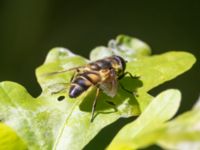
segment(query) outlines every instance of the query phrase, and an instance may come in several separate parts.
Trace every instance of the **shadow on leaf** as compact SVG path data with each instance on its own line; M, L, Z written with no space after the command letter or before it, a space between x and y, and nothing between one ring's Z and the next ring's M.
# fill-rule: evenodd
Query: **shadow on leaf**
M131 117L127 118L121 118L116 121L108 126L102 129L101 132L98 133L97 136L93 137L95 138L89 142L84 148L84 150L88 150L92 149L99 150L105 149L112 140L116 134L122 127L128 123L129 123L136 119L138 117Z
M133 92L131 93L125 91L119 84L117 94L114 98L110 97L103 93L102 89L97 99L96 114L97 115L101 113L102 114L107 114L111 113L116 112L118 107L123 104L125 100L128 100L128 105L137 105L138 107L137 97L135 93L136 91L137 93L137 89L143 85L141 80L137 79L133 79L130 77L124 77L123 79L119 81L123 86L125 88L129 91ZM91 112L92 106L95 96L96 92L96 88L93 88L87 95L84 99L82 103L80 105L80 110L88 112Z

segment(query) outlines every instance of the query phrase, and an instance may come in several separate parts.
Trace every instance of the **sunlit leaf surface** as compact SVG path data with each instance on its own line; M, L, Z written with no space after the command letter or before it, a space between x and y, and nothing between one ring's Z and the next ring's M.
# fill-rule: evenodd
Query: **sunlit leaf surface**
M146 109L136 120L122 128L113 140L108 148L110 150L122 150L127 149L125 150L132 149L136 149L149 143L159 136L160 135L155 135L150 138L149 138L144 135L148 135L148 133L162 126L164 122L172 118L178 109L180 102L181 96L179 91L177 90L168 90L164 92L163 92L153 99L153 100L148 106Z
M185 113L179 116L173 120L169 122L163 130L163 136L161 136L161 138L157 140L157 144L166 149L174 149L185 150L183 149L199 150L200 148L200 109L199 105L196 105L192 110Z
M19 150L26 150L27 148L26 144L25 144L15 132L16 131L14 131L9 127L2 123L0 123L0 149L3 150L13 150L17 148Z
M153 56L149 56L151 52L148 45L137 39L120 35L114 42L115 43L110 42L108 47L102 47L92 50L90 56L92 61L112 54L116 54L124 57L128 62L126 71L130 72L134 75L140 76L140 79L133 79L128 76L124 78L120 81L126 88L132 91L137 91L137 98L135 95L128 93L119 87L117 95L113 98L107 96L101 92L98 98L97 108L96 108L94 121L90 123L92 103L94 99L96 89L92 87L76 99L72 99L68 97L68 93L70 80L74 73L74 71L64 71L71 68L81 66L86 64L90 61L80 56L74 54L68 50L63 48L55 48L50 51L43 65L37 68L36 73L37 79L42 89L41 95L34 99L21 85L8 81L0 83L0 118L4 123L13 128L16 132L27 144L29 149L40 149L44 150L49 149L75 150L82 149L90 140L94 138L97 133L106 126L112 123L121 117L137 116L146 108L151 101L153 97L147 93L151 89L165 82L174 78L178 75L186 71L192 66L196 59L191 54L184 52L171 52L164 54ZM58 101L61 96L65 99ZM113 103L115 105L110 105L108 101Z

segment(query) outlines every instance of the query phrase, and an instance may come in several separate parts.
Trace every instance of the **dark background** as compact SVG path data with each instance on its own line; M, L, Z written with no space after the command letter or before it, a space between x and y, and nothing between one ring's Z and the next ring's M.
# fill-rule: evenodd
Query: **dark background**
M148 43L153 48L153 54L157 54L172 50L184 50L193 53L199 60L200 52L200 2L196 1L173 1L172 3L166 2L130 0L119 1L115 0L105 1L79 1L79 2L63 0L0 0L0 67L1 71L0 76L0 81L9 80L17 82L25 86L33 96L39 95L40 89L34 74L35 68L42 64L48 51L55 46L60 46L68 48L75 53L88 57L90 50L96 46L102 45L106 45L111 38L115 38L119 34L125 34L139 38ZM199 96L200 88L200 67L198 61L190 71L172 81L168 82L152 91L150 93L155 94L167 88L177 88L182 91L183 99L179 113L190 109ZM107 136L105 132L105 135L100 135L96 140L103 143L103 136ZM117 124L118 128L122 127L119 122Z

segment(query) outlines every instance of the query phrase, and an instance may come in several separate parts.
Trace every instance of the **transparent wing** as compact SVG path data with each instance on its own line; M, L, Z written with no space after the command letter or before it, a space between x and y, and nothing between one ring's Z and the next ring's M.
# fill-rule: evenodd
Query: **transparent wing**
M118 83L115 72L113 71L115 70L111 70L109 76L107 80L100 84L100 88L102 89L105 94L111 97L114 97L116 95L117 91Z
M71 69L64 70L53 72L43 74L42 76L50 76L60 74L71 71L79 71L81 69L86 67L84 66L78 66L80 67L69 68Z

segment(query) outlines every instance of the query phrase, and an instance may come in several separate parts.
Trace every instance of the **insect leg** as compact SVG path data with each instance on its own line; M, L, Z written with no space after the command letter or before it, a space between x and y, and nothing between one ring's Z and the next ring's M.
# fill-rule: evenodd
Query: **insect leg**
M74 72L70 80L70 82L72 82L79 71L79 69L76 69L76 72Z
M91 123L93 121L94 117L95 107L96 109L97 98L99 94L100 88L97 87L97 89L94 101L93 102L92 108L91 119Z

